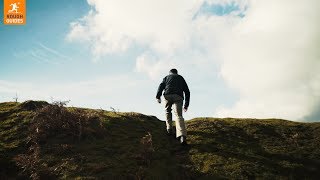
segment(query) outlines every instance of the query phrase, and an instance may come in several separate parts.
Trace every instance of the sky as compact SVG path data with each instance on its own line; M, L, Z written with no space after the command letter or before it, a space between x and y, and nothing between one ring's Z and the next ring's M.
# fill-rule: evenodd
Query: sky
M160 120L165 118L164 104L157 104L155 96L159 84L172 68L176 68L188 83L191 93L190 109L184 115L186 120L197 117L281 118L297 121L320 121L320 52L318 48L320 44L320 27L318 21L320 13L317 9L320 5L319 0L271 0L267 1L247 0L140 0L133 1L127 0L64 0L48 1L27 0L27 23L23 26L13 26L3 25L3 0L0 3L0 88L0 102L12 101L16 94L21 102L30 99L52 101L63 101L70 100L69 106L109 109L113 108L127 113L132 111L157 116Z

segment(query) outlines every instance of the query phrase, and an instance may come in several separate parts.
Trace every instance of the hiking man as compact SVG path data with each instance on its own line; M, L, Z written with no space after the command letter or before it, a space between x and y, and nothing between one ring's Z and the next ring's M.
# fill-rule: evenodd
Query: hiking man
M156 97L158 103L162 103L160 98L162 94L163 89L164 90L164 94L163 92L164 97L166 116L166 123L167 133L168 135L172 135L172 105L174 108L174 110L177 117L176 124L176 136L179 140L182 145L186 145L187 144L186 139L186 129L184 119L182 115L182 109L184 109L184 113L188 110L190 98L190 92L187 84L183 77L180 75L178 75L178 71L176 69L172 69L169 71L169 75L167 75L159 85ZM184 96L185 94L185 101L184 108L183 108L183 104Z

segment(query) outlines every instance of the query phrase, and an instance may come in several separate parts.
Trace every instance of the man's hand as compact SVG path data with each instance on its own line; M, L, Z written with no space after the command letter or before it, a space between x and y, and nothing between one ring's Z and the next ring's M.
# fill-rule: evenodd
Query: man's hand
M184 107L184 112L187 112L188 108L189 107Z
M160 105L161 102L161 99L157 99L157 101Z

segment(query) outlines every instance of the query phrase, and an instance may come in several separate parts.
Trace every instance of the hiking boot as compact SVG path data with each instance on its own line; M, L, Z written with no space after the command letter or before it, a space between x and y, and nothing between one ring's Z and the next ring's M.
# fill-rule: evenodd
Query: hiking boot
M187 145L186 136L180 136L179 139L180 144L183 146Z

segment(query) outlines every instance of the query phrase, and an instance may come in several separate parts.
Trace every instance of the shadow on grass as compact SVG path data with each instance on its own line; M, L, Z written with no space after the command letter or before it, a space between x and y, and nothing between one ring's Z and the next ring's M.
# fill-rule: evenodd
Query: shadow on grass
M192 130L187 133L194 138L192 148L199 154L213 154L221 158L221 162L225 166L229 164L243 164L244 166L236 168L236 167L232 170L240 171L238 178L253 179L257 178L274 177L274 175L281 177L290 177L296 179L303 179L308 178L315 179L320 176L320 164L319 160L309 159L306 157L299 157L299 154L291 154L289 149L287 154L283 153L280 154L267 152L265 148L278 148L275 146L266 147L262 142L270 138L274 144L280 144L287 148L292 148L293 146L284 141L278 132L273 128L267 126L259 127L257 131L252 134L248 134L248 130L247 127L239 127L228 124L223 124L218 126L211 122L211 126L200 130ZM220 174L224 174L230 178L230 173L222 171L226 169L221 168ZM213 162L212 166L215 166Z

